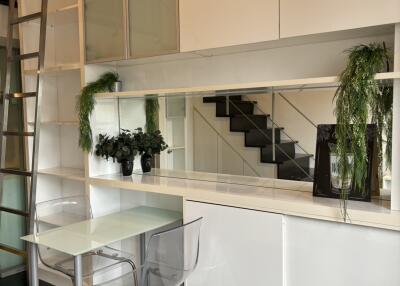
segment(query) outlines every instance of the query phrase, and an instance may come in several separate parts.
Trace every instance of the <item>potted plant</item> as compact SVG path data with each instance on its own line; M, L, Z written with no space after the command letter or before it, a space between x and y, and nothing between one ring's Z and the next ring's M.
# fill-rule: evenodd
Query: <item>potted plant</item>
M99 141L96 147L95 154L106 159L112 158L114 162L116 161L121 164L122 172L123 176L131 176L133 169L133 164L134 158L138 152L138 148L137 143L135 139L135 134L128 130L122 129L122 133L115 137L110 137L109 135L101 134L99 136Z
M143 132L142 128L137 128L135 135L135 139L138 145L138 151L141 156L141 165L143 173L151 171L151 161L154 154L159 154L168 148L168 146L165 142L163 137L161 134L160 130L157 130L149 132Z

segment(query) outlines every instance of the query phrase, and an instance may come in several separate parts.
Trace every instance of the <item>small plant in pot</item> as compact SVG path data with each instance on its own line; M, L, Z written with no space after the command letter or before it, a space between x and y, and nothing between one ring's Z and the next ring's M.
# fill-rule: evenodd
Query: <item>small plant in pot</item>
M122 129L122 132L118 136L112 137L108 135L104 134L99 134L99 141L96 147L95 154L106 159L112 158L114 163L116 161L121 164L122 172L123 176L128 176L132 175L134 158L138 152L138 147L137 143L135 139L135 134L128 130Z
M141 155L141 166L144 173L151 171L151 166L152 158L154 154L159 154L168 148L168 146L165 141L159 130L148 132L143 132L142 128L137 128L136 130L135 137L138 147L139 154Z

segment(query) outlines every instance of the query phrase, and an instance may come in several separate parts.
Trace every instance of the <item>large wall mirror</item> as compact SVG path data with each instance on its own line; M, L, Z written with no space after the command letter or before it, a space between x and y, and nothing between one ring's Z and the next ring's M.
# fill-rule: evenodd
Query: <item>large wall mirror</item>
M334 106L335 86L315 86L307 88L291 87L234 90L173 94L153 95L100 99L98 101L114 106L106 110L115 110L116 114L110 122L119 122L113 130L142 128L146 131L146 101L150 98L158 102L157 116L157 125L169 147L157 159L151 172L146 174L151 175L221 181L241 184L264 185L272 185L295 190L311 190L315 175L318 126L324 124L335 124ZM385 180L390 173L387 158L383 156L381 165L380 190L375 195L384 196L389 193L390 183ZM316 104L323 107L326 111L322 113L314 108ZM140 163L136 163L134 172L141 173ZM273 178L279 180L255 180L255 178ZM292 186L293 181L298 182Z

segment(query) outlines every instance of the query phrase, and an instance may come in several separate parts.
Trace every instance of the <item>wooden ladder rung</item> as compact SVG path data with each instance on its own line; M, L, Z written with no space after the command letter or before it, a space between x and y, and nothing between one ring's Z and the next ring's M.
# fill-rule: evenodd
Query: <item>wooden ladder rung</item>
M18 249L14 247L6 245L2 243L0 243L0 250L11 253L15 255L21 256L24 257L26 256L26 251Z
M30 171L26 171L13 169L1 168L0 171L0 173L9 174L25 176L32 176L32 173Z
M27 92L23 93L11 93L6 95L6 97L10 99L11 98L21 98L36 97L37 93L35 92Z
M6 207L0 206L0 211L7 212L7 213L11 213L22 216L28 217L29 215L29 213L28 212Z
M34 136L35 133L33 132L27 132L11 131L4 131L1 133L5 136L18 136L22 137L27 136Z
M37 12L32 14L20 17L19 17L15 19L11 22L11 25L19 24L25 22L31 21L39 18L43 15L42 14L41 12Z
M39 57L39 52L35 52L31 53L23 54L19 55L15 55L8 58L10 62L11 61L19 61L28 59L37 58Z

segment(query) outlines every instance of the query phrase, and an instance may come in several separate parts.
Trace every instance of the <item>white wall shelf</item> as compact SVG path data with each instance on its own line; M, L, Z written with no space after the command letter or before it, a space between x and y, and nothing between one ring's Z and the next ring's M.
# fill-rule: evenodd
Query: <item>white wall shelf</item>
M167 148L170 150L178 150L185 149L185 146L172 146Z
M162 89L140 90L117 92L112 92L98 93L95 95L99 98L126 97L143 97L150 94L156 94L160 96L164 96L182 94L197 94L199 95L217 91L228 90L253 89L276 88L296 88L300 89L324 87L336 87L339 83L339 76L330 76L328 77L320 77L297 79L281 80L260 82L248 83L241 83L218 85L191 87L186 87L170 89ZM400 72L389 72L385 73L378 73L375 78L378 80L400 79Z
M78 70L81 68L80 63L67 63L65 64L61 64L53 66L50 66L44 69L44 72L45 74L50 73L61 72L65 71ZM26 69L28 70L24 70L24 74L27 75L36 75L37 73L37 69Z
M41 125L52 125L69 126L78 126L79 124L79 122L77 121L43 121L42 120ZM35 123L30 121L28 123L29 125L33 125Z
M54 168L44 169L38 170L38 174L52 176L67 179L79 181L84 181L85 179L84 169L71 168L65 167L57 167L59 168Z
M77 12L78 8L78 3L74 3L76 4L72 4L60 7L55 7L55 8L48 11L49 14L63 12L70 10L76 9Z

